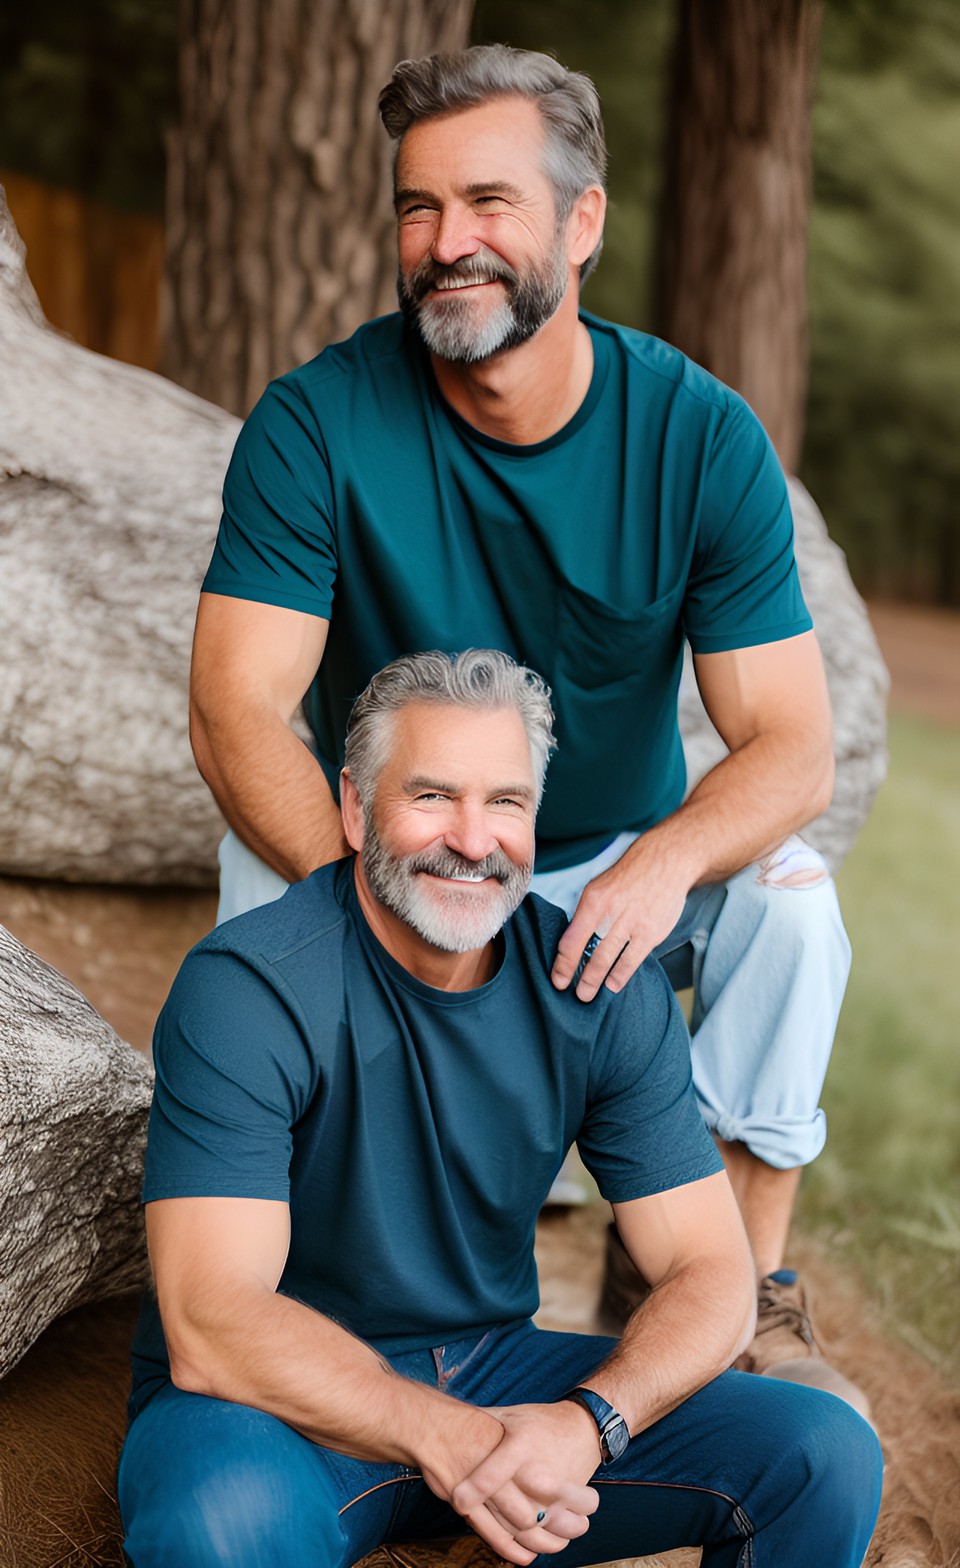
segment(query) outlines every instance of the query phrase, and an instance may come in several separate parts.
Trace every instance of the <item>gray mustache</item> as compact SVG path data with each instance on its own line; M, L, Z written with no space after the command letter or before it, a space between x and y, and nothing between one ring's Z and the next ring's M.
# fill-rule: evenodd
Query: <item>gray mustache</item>
M501 883L507 882L514 867L506 855L501 852L495 852L478 862L470 860L446 848L433 853L415 857L409 862L412 873L423 873L445 877L455 877L459 875L470 875L494 878Z
M427 292L451 280L467 282L498 281L511 285L518 281L518 274L503 261L484 250L473 255L461 258L452 264L440 264L428 256L408 277L408 288L418 300Z

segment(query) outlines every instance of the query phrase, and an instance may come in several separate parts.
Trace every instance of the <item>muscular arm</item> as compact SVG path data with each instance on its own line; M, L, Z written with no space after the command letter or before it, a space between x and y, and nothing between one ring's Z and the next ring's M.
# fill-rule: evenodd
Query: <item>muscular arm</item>
M289 1212L285 1203L229 1198L177 1198L147 1204L147 1236L173 1381L181 1389L256 1407L277 1416L315 1442L356 1458L417 1466L435 1493L448 1500L459 1480L501 1441L504 1429L496 1416L397 1374L376 1351L325 1316L276 1291L289 1245ZM462 1511L473 1528L501 1555L521 1565L530 1562L534 1552L520 1545L495 1509L484 1502ZM551 1531L537 1531L536 1551L557 1551L586 1526L584 1515L566 1514ZM585 1488L566 1488L565 1497L576 1504Z
M326 642L329 621L300 611L213 594L202 594L198 611L191 676L190 732L197 764L231 827L264 860L289 881L299 880L321 865L347 853L338 811L321 768L290 726L294 714L319 665Z
M829 702L821 655L812 631L780 642L694 658L703 704L731 753L704 777L677 811L640 837L612 868L588 884L561 943L552 975L560 989L568 985L593 932L604 938L577 983L577 996L589 1001L603 983L619 991L642 961L677 923L688 891L697 884L723 880L769 851L826 807L831 796L834 772Z
M754 1267L740 1217L726 1174L721 1173L651 1197L614 1205L618 1227L633 1261L654 1288L632 1316L615 1351L584 1381L622 1413L633 1436L652 1424L729 1366L753 1334L756 1301ZM535 1516L537 1501L548 1495L547 1477L560 1473L582 1483L594 1473L600 1458L596 1426L588 1414L573 1402L513 1407L495 1410L505 1429L504 1439L452 1493L457 1510L474 1509L493 1494L512 1497L504 1512L512 1525L521 1526Z

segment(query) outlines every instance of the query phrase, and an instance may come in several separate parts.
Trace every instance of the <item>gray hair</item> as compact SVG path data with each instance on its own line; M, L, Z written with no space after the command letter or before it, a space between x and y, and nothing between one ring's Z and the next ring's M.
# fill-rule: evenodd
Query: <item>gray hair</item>
M345 747L345 763L366 812L370 808L380 772L388 759L392 732L392 716L410 704L423 703L485 710L514 709L523 721L529 741L537 784L537 799L541 798L549 756L556 746L549 689L540 676L498 650L468 649L455 656L437 651L414 653L394 660L376 674L354 704L348 723Z
M389 135L398 143L414 123L509 96L518 95L538 104L545 130L544 170L554 187L558 224L563 225L581 193L594 184L605 190L607 155L599 98L593 81L583 73L570 71L550 55L495 44L474 46L462 51L400 62L379 97L379 114ZM602 248L602 239L581 267L581 284L595 267Z

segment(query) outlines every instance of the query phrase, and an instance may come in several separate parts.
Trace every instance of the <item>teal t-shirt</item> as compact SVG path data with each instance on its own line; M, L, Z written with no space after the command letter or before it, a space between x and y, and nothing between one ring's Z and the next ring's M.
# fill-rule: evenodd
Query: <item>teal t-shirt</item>
M567 1149L575 1139L605 1198L626 1201L694 1181L721 1168L693 1096L688 1038L672 992L658 964L648 961L619 996L605 990L588 1007L550 985L549 970L566 918L545 901L529 896L504 929L496 974L482 987L466 992L441 992L411 977L376 941L357 903L352 858L322 868L275 903L221 925L187 956L158 1022L154 1045L156 1080L149 1130L143 1200L204 1196L243 1197L290 1202L292 1244L278 1289L326 1313L386 1353L450 1342L532 1314L538 1305L534 1242L536 1217ZM168 1371L155 1303L147 1299L135 1346L135 1406Z
M428 357L397 315L371 323L269 387L241 431L225 482L223 519L204 590L289 607L331 619L326 652L304 706L327 775L335 789L351 703L379 668L404 652L494 645L540 672L552 688L558 743L538 821L538 870L581 863L626 829L643 831L681 804L686 780L676 709L684 637L702 654L793 637L811 628L794 567L792 521L784 478L766 434L743 400L667 344L584 315L594 346L594 372L588 395L570 423L547 441L519 447L486 436L464 422L440 396Z

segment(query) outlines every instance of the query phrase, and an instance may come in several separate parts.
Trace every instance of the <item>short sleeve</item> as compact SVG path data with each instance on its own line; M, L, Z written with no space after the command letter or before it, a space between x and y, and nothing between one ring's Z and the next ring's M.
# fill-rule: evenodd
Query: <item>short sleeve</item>
M581 1156L608 1202L625 1202L675 1188L710 1175L722 1168L720 1157L700 1114L693 1090L688 1035L676 999L658 962L648 959L615 1000L618 1005L609 1009L591 1077L587 1111L577 1142Z
M793 523L786 484L778 458L761 424L740 397L728 392L728 403L713 437L701 499L693 561L683 609L684 630L695 653L719 652L781 640L809 631L813 624L804 602L795 563Z
M213 556L203 584L204 591L273 604L329 618L337 566L333 497L328 464L316 415L291 377L270 384L241 429L224 483L222 517Z
M150 1116L143 1201L190 1196L228 1196L288 1200L293 1126L312 1094L309 1055L295 1018L260 974L230 952L194 952L186 959L157 1024L154 1040L155 1086Z

